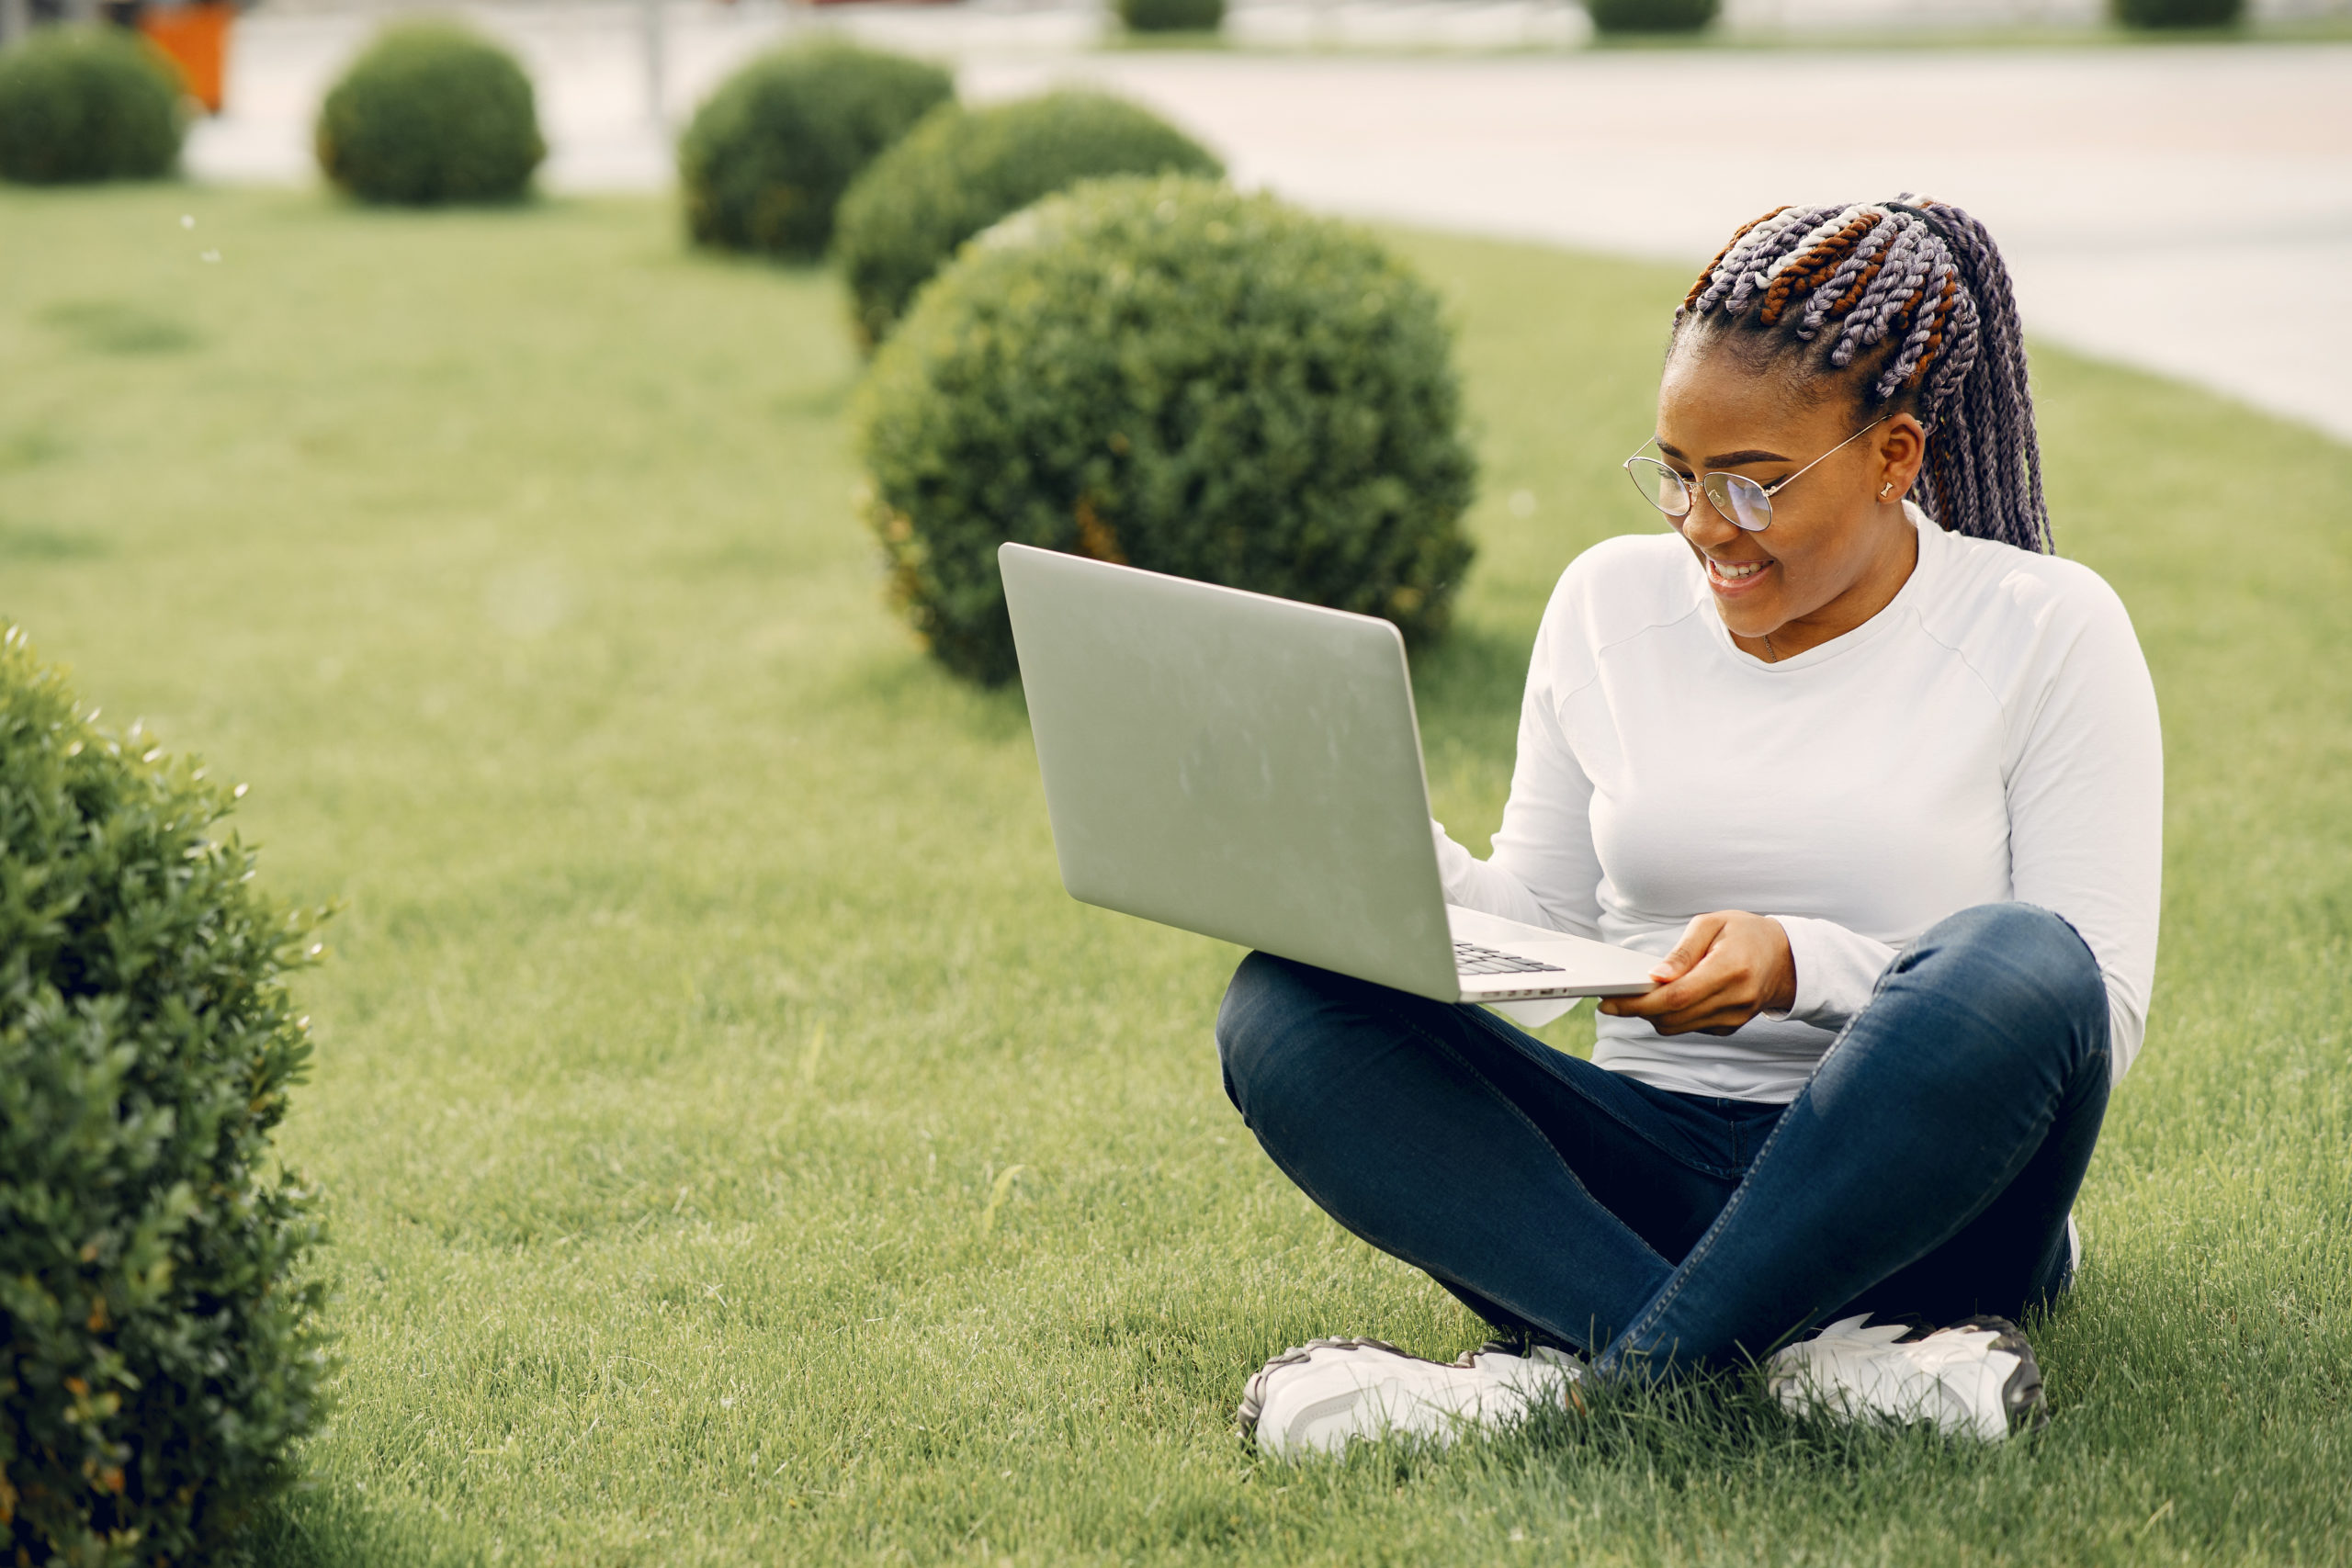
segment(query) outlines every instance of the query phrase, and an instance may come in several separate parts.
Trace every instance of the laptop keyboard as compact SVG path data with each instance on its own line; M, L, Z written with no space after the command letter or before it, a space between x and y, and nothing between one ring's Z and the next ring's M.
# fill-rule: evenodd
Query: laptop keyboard
M1469 976L1547 972L1562 973L1562 967L1483 947L1473 943L1454 942L1458 974Z

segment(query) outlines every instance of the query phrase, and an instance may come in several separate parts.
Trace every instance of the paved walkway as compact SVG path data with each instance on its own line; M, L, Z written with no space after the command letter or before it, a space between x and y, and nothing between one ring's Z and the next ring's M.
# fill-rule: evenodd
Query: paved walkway
M2104 355L2191 378L2352 440L2352 45L1962 51L1611 51L1392 56L1094 51L1100 17L1091 8L986 1L947 9L858 7L845 24L862 33L958 61L967 98L999 98L1064 81L1095 81L1157 106L1221 151L1238 178L1325 209L1697 264L1742 220L1780 202L1926 191L1984 217L2010 257L2030 331ZM650 114L639 10L600 5L476 13L524 51L539 84L553 150L547 178L562 189L661 188L670 177L667 135ZM229 116L198 130L188 163L208 179L307 180L309 120L325 84L371 25L349 15L273 15L265 9L242 21ZM730 9L673 3L664 27L663 116L673 125L736 60L806 23L780 7L747 2ZM1423 9L1471 47L1550 39L1576 19L1557 0L1499 0ZM1396 29L1412 6L1253 6L1257 27L1302 27L1361 13Z

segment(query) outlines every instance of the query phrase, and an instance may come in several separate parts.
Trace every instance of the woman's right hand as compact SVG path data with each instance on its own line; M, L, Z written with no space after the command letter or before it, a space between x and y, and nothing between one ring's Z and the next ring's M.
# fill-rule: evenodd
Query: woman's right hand
M1795 1004L1796 967L1785 931L1777 920L1743 911L1715 911L1692 919L1676 947L1650 972L1658 987L1641 996L1603 998L1599 1010L1611 1016L1646 1018L1661 1035L1697 1032L1725 1036L1765 1011L1785 1012Z

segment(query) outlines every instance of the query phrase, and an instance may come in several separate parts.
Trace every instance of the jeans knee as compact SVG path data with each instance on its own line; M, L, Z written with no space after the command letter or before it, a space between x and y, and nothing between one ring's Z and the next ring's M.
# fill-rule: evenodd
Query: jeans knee
M2050 910L2028 904L2012 902L1977 906L1959 912L1923 933L1913 953L1960 972L1952 977L1981 1005L2003 1001L2055 1015L2105 1043L2108 1005L2104 978L2088 946L2070 923Z
M1296 1064L1295 1057L1315 1049L1321 1032L1313 1027L1315 1018L1329 1005L1328 984L1341 977L1261 953L1251 953L1241 962L1229 984L1216 1021L1215 1032L1227 1094L1249 1122L1253 1109Z

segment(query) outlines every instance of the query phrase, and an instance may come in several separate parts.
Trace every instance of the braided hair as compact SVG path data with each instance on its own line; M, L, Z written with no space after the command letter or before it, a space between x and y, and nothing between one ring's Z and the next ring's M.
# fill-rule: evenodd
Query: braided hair
M2009 276L1984 225L1956 207L1907 196L1882 203L1781 208L1744 225L1701 275L1675 317L1674 340L1735 341L1758 364L1772 363L1809 379L1837 376L1856 392L1864 410L1915 413L1929 435L1927 458L1910 497L1948 530L2040 551L2052 547L2025 355Z

